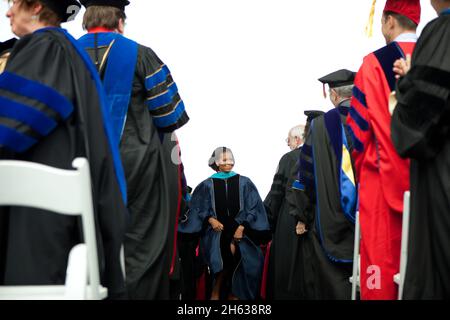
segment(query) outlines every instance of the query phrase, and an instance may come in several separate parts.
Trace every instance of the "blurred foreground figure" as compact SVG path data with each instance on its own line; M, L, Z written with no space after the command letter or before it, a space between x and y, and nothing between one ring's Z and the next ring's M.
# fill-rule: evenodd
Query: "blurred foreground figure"
M0 76L0 158L30 161L65 169L72 169L72 161L77 157L86 157L90 164L101 281L107 289L109 298L120 298L125 296L125 286L119 256L124 234L125 219L127 215L124 203L126 199L126 186L116 141L112 134L105 96L97 74L87 56L74 39L64 30L59 27L61 22L65 22L73 12L77 12L80 7L78 1L64 0L18 0L13 2L7 14L11 21L12 32L20 38L11 51L5 70ZM58 215L40 210L21 207L0 208L0 251L0 283L7 285L28 285L63 284L65 280L68 255L71 248L82 240L81 222L78 218ZM38 180L35 187L39 188Z
M419 38L412 60L412 68L399 82L397 88L398 103L392 118L392 138L395 146L400 155L411 159L411 206L408 257L406 275L403 295L403 299L450 299L450 254L449 250L450 240L450 42L450 1L432 0L431 3L439 17L428 24ZM399 61L396 67L406 61Z

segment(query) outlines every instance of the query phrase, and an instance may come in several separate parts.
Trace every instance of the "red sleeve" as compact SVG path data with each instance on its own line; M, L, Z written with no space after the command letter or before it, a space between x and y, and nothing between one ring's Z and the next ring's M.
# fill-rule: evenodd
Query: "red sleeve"
M383 192L386 200L392 209L401 212L403 201L403 192L409 188L409 165L407 160L402 160L395 151L390 136L390 126L391 118L388 108L388 98L391 91L382 67L374 53L365 57L362 65L355 79L355 85L351 102L351 106L347 121L349 131L353 138L354 151L352 155L354 160L357 179L360 181L362 164L372 167L377 167L383 186Z

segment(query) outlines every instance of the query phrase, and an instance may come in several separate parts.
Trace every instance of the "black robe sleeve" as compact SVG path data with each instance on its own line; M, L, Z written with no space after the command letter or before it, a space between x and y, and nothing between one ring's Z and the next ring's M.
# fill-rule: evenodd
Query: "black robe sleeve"
M172 132L186 124L189 118L185 109L184 103L181 98L176 84L169 69L150 48L143 47L142 55L138 61L137 67L143 71L146 76L145 83L145 87L147 91L147 104L154 123L160 132L168 133Z
M408 74L399 81L396 92L398 103L393 114L391 126L394 145L401 156L419 159L433 158L441 148L450 132L450 106L449 102L450 92L450 57L448 48L450 47L450 20L447 16L436 19L425 28L418 42L412 58L412 67Z
M285 197L286 187L287 182L289 177L289 172L293 165L290 156L287 152L280 160L278 166L276 174L274 176L272 185L270 190L264 201L264 205L266 210L270 226L272 231L274 231L276 227L276 223L278 219L279 212L283 203Z
M71 73L69 65L63 61L65 55L63 47L43 34L31 38L27 37L19 42L9 58L9 62L4 72L0 77L1 100L2 108L0 112L0 127L1 133L0 147L21 153L28 150L53 131L65 120L69 118L73 112L74 107L72 102L74 95L69 86L61 83L61 79L70 79ZM53 64L48 63L48 56L52 56Z
M293 171L291 174L295 176L294 178L298 184L299 188L289 188L287 195L287 200L289 204L289 214L295 217L297 221L304 223L308 229L313 220L314 210L313 205L315 201L314 194L314 171L312 153L312 139L309 133L305 142L301 149L298 166L297 170Z

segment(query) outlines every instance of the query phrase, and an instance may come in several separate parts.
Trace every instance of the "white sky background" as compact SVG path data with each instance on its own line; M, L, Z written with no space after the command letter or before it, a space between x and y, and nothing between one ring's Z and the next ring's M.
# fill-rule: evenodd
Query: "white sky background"
M286 0L132 0L126 11L128 17L125 35L153 49L156 53L170 68L191 120L177 132L181 147L188 184L194 187L214 172L206 164L214 149L219 146L226 146L232 149L236 162L234 171L251 178L258 188L263 199L269 191L279 159L289 150L284 140L290 128L305 121L304 110L317 109L325 111L332 108L331 103L323 98L322 85L317 79L329 73L342 68L357 71L365 55L385 44L381 31L380 20L385 1L377 1L374 23L374 37L369 39L363 34L373 0L322 0L318 1ZM428 0L422 0L422 20L419 31L436 16ZM81 36L82 9L76 20L63 25L76 37ZM0 40L4 41L12 37L8 19L0 18ZM7 9L6 1L0 1L0 13L3 17Z

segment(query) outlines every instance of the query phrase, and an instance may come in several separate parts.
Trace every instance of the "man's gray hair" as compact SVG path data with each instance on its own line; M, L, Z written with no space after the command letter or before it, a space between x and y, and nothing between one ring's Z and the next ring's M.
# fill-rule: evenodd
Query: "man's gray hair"
M342 98L351 98L352 96L352 92L354 85L348 85L346 86L336 87L332 89L335 90L338 96Z
M304 129L305 131L305 126L303 125L298 125L294 127L289 131L289 135L292 137L297 137L301 139L303 139Z

